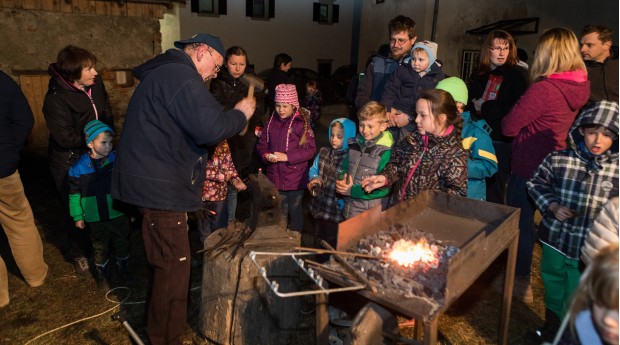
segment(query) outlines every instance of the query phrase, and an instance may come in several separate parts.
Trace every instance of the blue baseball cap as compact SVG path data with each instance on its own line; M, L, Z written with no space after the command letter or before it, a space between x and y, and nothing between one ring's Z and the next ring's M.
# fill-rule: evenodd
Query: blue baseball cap
M225 57L225 50L222 42L220 38L216 36L210 34L198 33L193 36L189 39L176 41L174 42L174 46L179 49L183 49L185 45L195 43L202 43L207 45L217 51L223 57Z

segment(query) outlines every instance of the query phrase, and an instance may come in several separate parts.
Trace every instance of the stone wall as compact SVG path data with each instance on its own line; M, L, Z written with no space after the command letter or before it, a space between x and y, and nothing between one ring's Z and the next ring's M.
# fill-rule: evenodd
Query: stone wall
M4 47L0 51L0 69L19 81L19 75L46 75L48 65L55 61L58 51L69 44L85 48L94 53L98 60L96 68L103 80L110 97L117 127L120 129L125 116L127 105L136 85L131 69L161 52L161 40L159 14L140 16L83 14L56 12L52 11L0 8L0 41ZM39 101L31 101L36 122L34 126L41 126L40 106Z

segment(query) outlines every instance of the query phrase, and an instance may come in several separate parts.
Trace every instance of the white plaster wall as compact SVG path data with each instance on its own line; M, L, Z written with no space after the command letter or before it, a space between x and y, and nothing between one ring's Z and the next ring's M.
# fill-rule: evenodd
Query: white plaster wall
M540 17L539 34L517 36L517 45L525 50L532 58L540 33L549 28L563 26L572 30L579 36L582 27L588 24L602 24L610 26L614 31L614 44L618 45L618 0L598 0L594 1L572 0L426 0L386 0L381 4L373 4L375 0L363 0L362 21L360 33L360 53L358 66L364 66L368 53L376 51L380 44L388 41L387 22L398 14L410 16L417 22L418 39L430 39L435 1L439 1L438 22L436 28L436 41L439 45L438 56L444 63L444 71L450 75L459 75L462 49L478 50L484 38L466 34L467 30L504 19L514 19L530 17Z
M162 51L173 48L174 46L174 41L179 40L181 36L180 29L179 4L174 3L171 8L167 10L164 14L164 18L160 20L161 39Z
M255 71L259 72L272 67L274 55L283 52L292 56L294 66L318 69L317 59L333 59L332 72L341 65L349 64L352 27L353 0L338 0L334 3L339 5L339 22L331 25L321 24L312 21L313 3L319 0L275 0L275 17L268 20L254 20L245 16L246 10L246 0L228 0L227 14L216 17L200 16L195 13L191 13L189 4L184 8L180 8L179 14L180 20L180 33L182 38L190 37L197 32L211 33L220 36L226 48L235 45L241 46L247 50L250 62L255 65Z

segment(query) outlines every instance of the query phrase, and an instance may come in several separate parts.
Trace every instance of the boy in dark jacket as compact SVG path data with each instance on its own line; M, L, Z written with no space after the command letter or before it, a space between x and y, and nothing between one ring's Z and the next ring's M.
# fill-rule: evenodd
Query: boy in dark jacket
M83 154L75 164L70 168L68 176L69 192L69 205L70 215L74 219L76 228L84 229L87 222L91 231L91 235L98 288L105 291L109 290L109 283L110 273L108 264L111 243L115 250L118 270L122 280L127 280L127 268L130 248L129 239L130 228L127 216L113 207L113 200L110 195L112 170L115 158L115 154L112 150L113 131L109 126L98 120L93 120L86 124L84 132L89 153Z

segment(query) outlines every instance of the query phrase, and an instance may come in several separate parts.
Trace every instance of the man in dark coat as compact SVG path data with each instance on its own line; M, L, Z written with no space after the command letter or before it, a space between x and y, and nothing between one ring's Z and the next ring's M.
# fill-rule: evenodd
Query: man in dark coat
M18 170L19 156L20 152L34 123L33 115L25 97L13 79L4 73L0 71L0 225L7 237L11 252L22 275L28 284L33 287L43 285L48 272L48 266L44 263L42 242L34 220L33 213L25 194ZM0 308L9 304L8 275L4 261L0 255Z
M416 41L416 23L411 18L400 15L391 20L388 24L390 48L389 56L378 55L372 58L371 62L367 65L366 73L358 89L355 104L356 108L360 108L371 100L377 101L381 101L382 94L386 83L391 74L395 71L397 67L410 52L413 45Z
M583 28L581 35L581 54L586 65L590 82L590 93L589 102L595 102L603 100L607 100L615 102L619 102L619 69L617 52L612 52L612 38L613 32L609 27L602 25L589 25Z
M138 206L143 215L142 230L146 255L153 272L151 291L147 313L147 331L151 344L182 344L181 337L185 329L186 314L190 267L190 250L187 231L187 213L201 208L201 192L204 181L209 148L241 131L255 110L255 99L243 98L228 112L213 98L204 81L215 77L223 64L224 48L219 38L208 34L198 34L189 39L175 42L176 49L171 49L134 69L134 75L141 81L129 102L126 120L119 144L112 183L112 196L116 199Z

